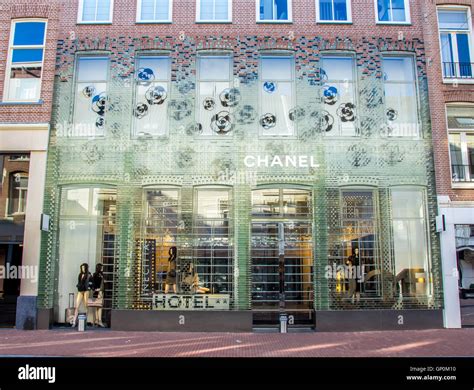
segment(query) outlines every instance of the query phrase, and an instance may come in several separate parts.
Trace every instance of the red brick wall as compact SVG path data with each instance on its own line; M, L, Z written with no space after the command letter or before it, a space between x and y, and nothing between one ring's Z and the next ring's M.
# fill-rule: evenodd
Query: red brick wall
M46 44L43 69L41 95L40 98L45 102L42 104L30 104L26 105L0 104L0 123L42 123L50 121L54 80L54 74L56 51L56 45L58 30L58 18L59 4L60 0L52 0L48 1L40 0L0 0L0 103L3 99L4 85L6 75L6 71L8 48L10 37L10 32L12 19L19 18L44 18L48 20Z
M435 166L437 189L438 195L449 195L452 201L469 201L474 200L474 190L456 189L451 188L451 174L449 156L449 149L445 111L446 102L459 102L474 103L474 84L459 84L455 86L451 84L443 84L439 36L437 21L436 5L462 5L471 7L471 17L474 10L474 1L464 0L438 0L434 2L426 0L421 2L422 7L425 45L426 49L427 69L429 84L429 93L432 124Z

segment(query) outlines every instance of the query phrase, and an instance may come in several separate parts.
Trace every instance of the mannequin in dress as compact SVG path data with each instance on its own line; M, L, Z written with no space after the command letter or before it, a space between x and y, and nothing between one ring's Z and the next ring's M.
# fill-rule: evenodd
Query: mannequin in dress
M358 278L357 274L360 266L359 250L356 246L351 256L350 255L346 261L346 266L349 267L349 284L348 295L351 299L354 304L354 299L359 303L360 297L360 292L361 290L360 286L361 282Z
M78 276L78 282L76 286L78 290L76 301L74 317L72 324L72 327L75 327L77 323L77 319L79 312L79 308L82 302L85 308L85 312L87 313L88 307L88 301L90 290L92 286L92 276L89 271L88 263L83 263L80 267L80 272Z
M103 303L103 301L105 288L103 270L103 266L100 262L96 266L96 270L92 277L93 279L93 283L94 293L93 291L94 298L101 299ZM106 327L102 322L102 307L94 307L95 313L94 320L94 324L101 327Z
M169 255L167 273L165 284L165 293L166 295L169 291L170 286L172 286L172 289L175 294L177 293L176 280L177 277L176 270L177 249L176 246L172 246L169 250Z

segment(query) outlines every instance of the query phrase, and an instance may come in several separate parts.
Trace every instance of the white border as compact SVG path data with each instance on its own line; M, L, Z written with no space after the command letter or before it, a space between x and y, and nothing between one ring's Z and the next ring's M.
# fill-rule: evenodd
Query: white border
M110 4L109 19L106 21L84 21L82 20L83 12L84 0L79 0L78 10L77 17L77 24L111 24L113 20L113 18L114 0L110 0ZM98 0L96 1L100 1L102 0Z
M169 9L168 12L168 19L164 20L142 20L141 18L142 0L137 0L136 19L136 23L145 23L143 24L150 23L158 24L163 23L172 23L173 2L173 0L168 0Z
M211 20L201 19L200 16L201 0L196 0L196 23L232 23L232 13L233 1L231 0L227 0L228 8L228 12L227 19L217 20Z
M407 25L411 24L410 0L404 0L406 20L402 22L394 21L379 21L378 8L377 6L378 0L375 0L374 3L375 16L376 24L391 25Z
M346 4L347 20L321 20L320 17L320 0L315 0L316 14L316 21L317 23L326 24L348 24L352 23L352 1L350 0L345 0Z
M44 70L44 62L46 51L46 47L48 27L48 20L40 18L21 18L19 19L12 19L11 23L10 32L10 37L8 46L7 57L7 61L5 71L5 79L3 91L3 102L14 103L40 103ZM13 44L16 27L17 22L45 22L45 27L44 40L42 45L32 45L27 47L34 48L37 46L37 48L43 48L43 54L41 64L41 80L37 98L29 100L8 100L8 94L10 86L10 70L12 65L13 49Z
M256 22L259 23L265 23L284 24L293 23L292 16L292 0L287 0L288 8L288 19L286 20L261 20L260 17L260 0L256 0Z

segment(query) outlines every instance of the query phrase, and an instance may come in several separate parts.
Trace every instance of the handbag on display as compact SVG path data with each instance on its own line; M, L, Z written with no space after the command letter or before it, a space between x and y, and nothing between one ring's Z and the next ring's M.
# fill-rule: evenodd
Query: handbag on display
M103 307L103 296L102 294L98 294L100 295L96 298L92 297L88 299L88 307Z

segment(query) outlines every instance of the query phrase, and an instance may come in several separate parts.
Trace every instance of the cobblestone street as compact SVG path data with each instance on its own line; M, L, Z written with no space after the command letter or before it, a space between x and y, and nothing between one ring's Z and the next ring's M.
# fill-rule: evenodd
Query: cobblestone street
M89 357L314 357L426 357L441 356L445 357L466 356L474 356L474 328L440 330L329 333L247 333L243 334L221 333L163 333L121 332L105 330L88 330L82 333L69 329L61 329L46 331L34 331L0 330L0 356L60 356Z

